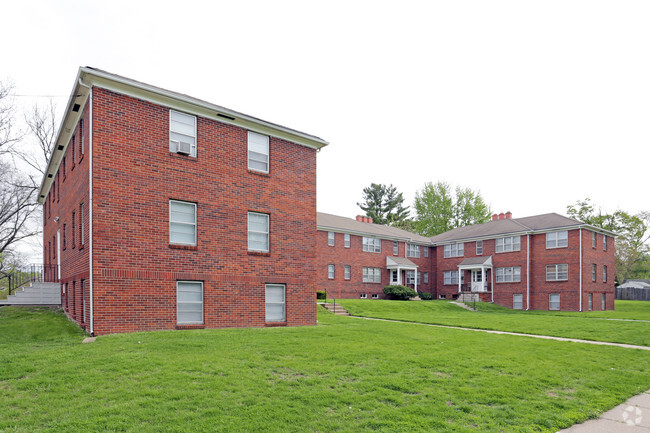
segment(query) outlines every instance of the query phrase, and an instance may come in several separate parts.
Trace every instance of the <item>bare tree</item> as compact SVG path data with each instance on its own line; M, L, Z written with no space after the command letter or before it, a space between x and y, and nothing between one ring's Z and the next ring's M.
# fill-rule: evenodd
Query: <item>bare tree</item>
M0 82L0 157L6 156L11 153L14 144L20 140L21 135L16 132L15 123L14 121L15 109L11 96L13 89L13 85Z
M40 232L39 227L28 223L36 215L39 208L36 198L37 191L33 186L32 180L19 173L7 162L0 161L0 255L9 252L16 243Z
M43 106L33 105L30 111L25 114L25 121L31 134L36 141L37 149L35 152L17 152L18 156L42 177L46 173L48 161L49 162L56 137L57 128L56 121L56 106L50 98L48 105Z

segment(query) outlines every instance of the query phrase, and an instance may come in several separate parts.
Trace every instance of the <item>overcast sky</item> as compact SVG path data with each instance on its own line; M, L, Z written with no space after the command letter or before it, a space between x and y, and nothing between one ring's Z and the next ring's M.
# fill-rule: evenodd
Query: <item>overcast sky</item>
M549 212L566 213L566 206L588 196L606 211L622 209L634 212L650 209L648 190L650 174L650 2L645 1L362 1L226 1L18 1L2 3L0 78L13 80L17 95L54 95L60 106L65 105L80 66L91 66L186 94L318 136L331 143L318 154L318 210L354 218L363 188L372 182L394 184L410 204L425 182L443 181L479 190L495 212L512 211L515 218ZM16 99L25 106L44 98L21 96Z

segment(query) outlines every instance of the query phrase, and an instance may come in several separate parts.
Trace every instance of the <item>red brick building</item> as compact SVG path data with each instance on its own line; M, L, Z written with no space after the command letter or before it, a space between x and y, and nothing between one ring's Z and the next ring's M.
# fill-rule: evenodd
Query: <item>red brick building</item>
M508 214L494 215L489 223L458 228L430 238L425 238L399 229L371 224L362 217L357 217L360 221L324 214L318 215L318 289L327 290L329 296L347 298L383 298L382 287L390 283L404 282L404 271L412 277L405 282L414 289L413 272L417 268L419 281L416 290L430 293L438 299L453 299L468 296L516 309L559 310L580 311L614 309L614 234L557 214L550 214L514 219ZM380 278L369 280L367 269L375 269ZM369 252L366 246L372 237L374 245L380 245L379 249ZM428 254L415 258L415 246Z
M44 206L44 264L56 266L55 280L62 282L62 304L68 315L93 334L181 328L296 325L311 325L317 323L313 294L316 289L316 151L328 143L317 137L265 121L197 99L85 66L79 70L38 199Z

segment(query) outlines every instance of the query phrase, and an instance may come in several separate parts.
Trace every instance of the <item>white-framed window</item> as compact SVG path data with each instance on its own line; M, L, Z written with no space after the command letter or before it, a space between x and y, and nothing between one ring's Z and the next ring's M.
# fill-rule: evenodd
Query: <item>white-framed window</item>
M251 170L267 173L269 172L269 136L260 134L248 130L248 168Z
M603 236L603 251L607 251L607 237L604 233Z
M424 272L424 277L423 275L424 281L425 282L423 283L428 284L429 280L429 274L428 272Z
M331 231L329 231L328 234L328 246L334 246L335 244L335 233Z
M248 250L258 252L269 252L270 249L269 244L269 215L267 214L255 212L248 212Z
M458 279L459 271L445 271L444 274L444 284L447 285L454 284L458 285ZM462 283L464 279L464 275L461 275L461 283Z
M546 234L546 247L547 249L567 247L568 245L568 231L564 230L566 231L552 232Z
M344 247L346 248L350 248L350 234L346 234L348 233L344 234Z
M519 309L519 310L523 309L523 295L521 294L513 294L513 309Z
M197 151L196 139L197 135L196 130L196 116L190 115L176 111L170 109L169 142L170 140L169 151L175 153L180 153L196 157Z
M429 248L428 246L424 246L422 247L424 252L424 257L427 258L429 257Z
M594 294L590 293L588 295L588 309L589 311L593 310L593 295Z
M331 264L329 265L328 266L328 279L334 279L335 277L335 265Z
M606 310L606 295L607 294L603 293L601 295L601 300L602 310Z
M561 281L568 280L568 264L557 264L553 265L546 265L546 281Z
M596 248L597 246L597 236L596 232L592 232L592 248Z
M421 258L420 257L420 246L418 245L406 243L407 249L407 257Z
M169 200L170 242L172 244L196 246L197 240L196 232L197 230L197 224L196 213L197 207L196 203L186 202L174 200Z
M510 252L515 251L520 251L520 236L512 236L508 237L504 237L495 239L496 249L496 253Z
M560 300L560 294L550 294L549 297L549 310L560 310L560 305L561 307Z
M372 294L372 299L379 299L379 295L377 294Z
M394 256L398 256L399 254L399 243L398 241L394 241L393 244L393 254Z
M361 294L360 295L360 299L365 299L367 298L367 294L363 293Z
M282 284L265 284L265 322L286 322L286 287Z
M391 281L393 284L397 284L398 280L398 271L396 270L392 270L391 273Z
M440 294L439 297L439 299L446 299L446 295L442 294Z
M464 243L454 243L452 244L448 244L444 246L444 256L445 258L452 257L460 257L464 256Z
M414 284L415 274L416 271L410 270L411 271L406 271L406 283L409 284ZM421 284L421 272L417 272L417 281L418 285Z
M592 264L592 281L595 282L597 277L597 266L596 264Z
M363 251L380 253L381 251L381 240L377 238L371 237L363 237Z
M605 264L603 267L603 282L607 282L607 267Z
M351 278L351 266L349 265L345 265L344 268L344 279L346 280L350 280Z
M203 297L203 282L197 281L177 281L177 324L203 324L204 320Z
M521 267L517 266L518 267L509 267L497 268L495 273L496 277L496 283L509 282L521 282Z
M381 269L379 268L363 267L363 282L366 283L381 283Z
M80 232L79 235L80 239L80 243L82 246L85 245L85 213L84 215L85 207L84 202L80 202L79 215L80 220L79 224L79 228Z
M477 242L476 240L476 255L482 255L483 253L483 242L482 240L478 240Z

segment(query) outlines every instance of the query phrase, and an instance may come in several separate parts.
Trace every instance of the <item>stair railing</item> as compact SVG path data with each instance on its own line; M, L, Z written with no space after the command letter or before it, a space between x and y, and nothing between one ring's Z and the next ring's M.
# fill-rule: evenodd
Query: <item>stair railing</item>
M8 287L8 295L12 295L17 290L21 287L29 283L36 282L54 282L58 281L58 270L57 265L31 264L25 269L15 269L7 273Z

